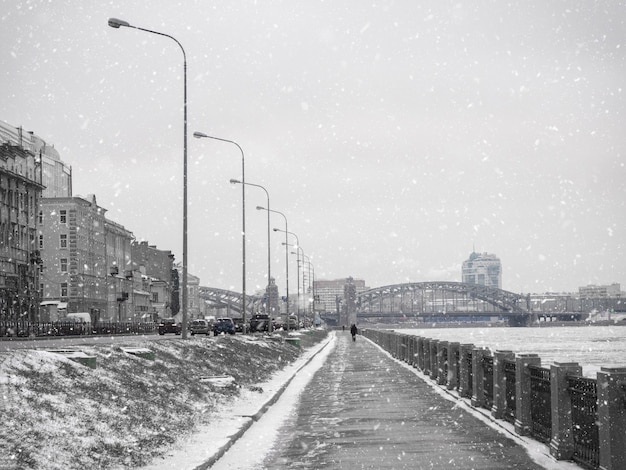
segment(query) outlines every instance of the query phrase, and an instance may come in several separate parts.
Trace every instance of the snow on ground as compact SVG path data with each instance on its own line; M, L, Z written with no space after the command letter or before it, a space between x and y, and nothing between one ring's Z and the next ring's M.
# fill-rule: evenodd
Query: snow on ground
M262 335L177 338L149 341L129 337L122 343L70 345L66 351L47 351L44 340L32 345L42 350L16 349L0 353L0 468L14 469L63 470L91 468L110 469L139 468L171 454L199 430L216 428L215 419L222 418L221 410L228 410L240 396L242 402L261 403L279 387L284 374L302 360L303 351L286 341L278 334L270 338ZM310 331L300 339L304 350L326 338L326 331ZM229 436L227 425L237 429L244 418L233 416L232 422L221 421L218 430ZM131 353L147 345L154 355L151 360ZM93 368L74 362L77 358L93 360L98 366ZM211 443L219 448L220 441Z
M336 342L336 335L331 335L330 339L314 346L308 350L296 361L278 373L269 381L258 385L264 391L260 394L253 392L244 392L212 414L209 425L202 427L186 440L178 444L164 457L141 469L150 470L193 469L216 456L233 440L233 436L245 429L245 432L224 455L210 468L215 469L243 470L256 468L262 463L267 451L271 448L279 428L296 404L300 393L323 364ZM293 378L289 385L276 403L269 408L257 422L252 417L260 413L261 409Z

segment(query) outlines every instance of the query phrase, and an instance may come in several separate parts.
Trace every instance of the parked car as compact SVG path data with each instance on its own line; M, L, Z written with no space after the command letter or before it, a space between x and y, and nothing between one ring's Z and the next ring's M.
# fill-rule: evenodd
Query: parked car
M268 331L269 327L269 323L270 319L268 315L262 314L254 314L250 320L250 332L264 331Z
M197 319L192 321L189 328L191 335L202 334L209 335L212 330L211 324L207 320L201 319Z
M222 333L235 334L235 325L232 318L218 318L213 326L213 332L215 336L216 336Z
M159 335L163 335L166 333L173 333L177 335L181 334L182 327L180 323L178 323L172 318L168 318L164 319L161 319L158 326L158 331Z
M243 332L243 319L241 318L234 318L232 319L235 325L235 331L238 332Z

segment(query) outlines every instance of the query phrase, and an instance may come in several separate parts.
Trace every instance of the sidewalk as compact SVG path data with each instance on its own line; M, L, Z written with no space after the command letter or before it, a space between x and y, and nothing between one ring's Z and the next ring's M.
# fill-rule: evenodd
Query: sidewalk
M167 458L148 466L144 470L225 468L230 469L339 469L368 468L455 469L580 470L575 464L554 461L545 445L517 436L503 426L424 379L417 370L394 359L361 335L354 344L348 332L336 332L321 344L304 352L298 361L262 386L264 399L250 401L244 396L235 403L236 414L227 411L216 420L215 425L201 431Z
M495 429L487 417L479 416L464 402L451 399L421 378L416 370L394 359L365 338L357 336L357 342L352 342L349 333L336 332L337 340L333 351L299 396L294 415L287 420L262 464L253 467L267 469L348 469L359 468L382 469L481 469L485 470L518 469L578 469L574 464L558 462L548 455L548 449L540 444L529 453L524 441L507 434L506 429ZM240 448L238 453L240 460L246 452Z

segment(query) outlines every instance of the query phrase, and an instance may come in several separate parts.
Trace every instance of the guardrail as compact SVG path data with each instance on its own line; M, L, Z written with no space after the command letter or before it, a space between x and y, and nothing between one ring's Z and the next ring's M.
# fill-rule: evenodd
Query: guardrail
M158 324L153 322L147 323L123 322L106 322L100 321L94 324L77 322L26 322L0 321L0 337L31 337L60 336L101 335L132 334L140 334L153 333L158 330Z
M626 367L602 367L595 379L582 377L582 367L575 363L556 363L546 367L541 367L541 359L535 354L515 354L510 351L492 351L472 345L408 335L392 331L364 329L361 334L371 340L396 358L410 364L439 385L470 401L471 406L488 410L494 418L512 423L517 434L531 437L549 446L551 454L558 460L572 460L587 469L622 470L626 468Z

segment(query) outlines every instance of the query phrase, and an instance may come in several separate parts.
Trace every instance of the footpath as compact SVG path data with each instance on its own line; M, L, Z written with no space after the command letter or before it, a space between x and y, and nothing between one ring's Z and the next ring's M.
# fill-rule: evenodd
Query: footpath
M353 343L348 332L335 332L327 341L305 352L299 361L269 384L262 384L268 401L245 404L245 397L234 415L199 434L172 459L146 469L157 470L168 468L195 469L215 468L242 469L352 469L357 468L380 469L480 469L565 470L580 469L575 464L553 460L545 445L518 436L462 400L455 398L423 378L417 370L395 359L362 336ZM298 386L298 376L308 376L298 391L289 392Z

